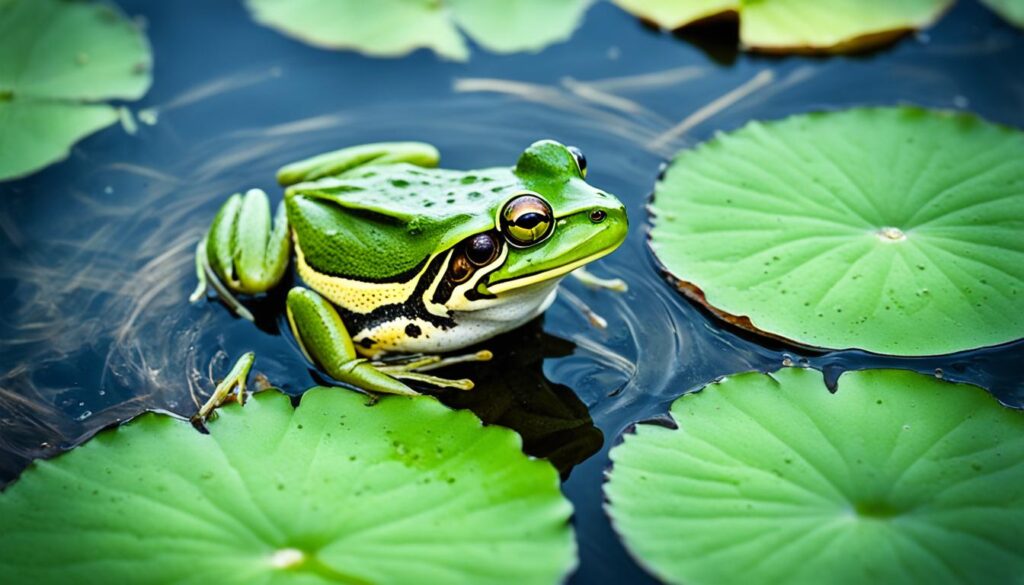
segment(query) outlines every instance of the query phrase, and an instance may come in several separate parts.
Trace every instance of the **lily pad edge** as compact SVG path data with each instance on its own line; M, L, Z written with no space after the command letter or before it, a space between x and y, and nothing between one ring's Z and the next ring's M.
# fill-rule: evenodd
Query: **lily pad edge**
M904 109L919 114L929 114L956 118L969 123L982 123L1004 130L1018 132L1022 130L1010 125L991 121L975 113L947 108L933 108L902 102L891 104L875 104L850 108L837 107L816 109L768 119L751 119L739 126L725 130L717 129L712 136L691 147L684 147L669 160L662 161L654 188L650 192L645 203L648 219L644 227L644 242L655 267L667 282L688 299L721 320L744 331L803 350L821 353L856 351L883 358L896 357L928 358L941 357L952 357L980 350L1007 347L1022 341L1017 339L995 344L970 348L952 353L926 354L908 356L880 353L853 346L836 348L811 345L762 329L747 315L736 315L720 309L707 299L706 295L700 287L675 275L660 259L653 246L652 230L654 226L653 219L656 215L653 205L657 190L670 166L681 153L702 148L706 145L717 142L720 134L738 132L755 123L775 123L798 117L862 110Z

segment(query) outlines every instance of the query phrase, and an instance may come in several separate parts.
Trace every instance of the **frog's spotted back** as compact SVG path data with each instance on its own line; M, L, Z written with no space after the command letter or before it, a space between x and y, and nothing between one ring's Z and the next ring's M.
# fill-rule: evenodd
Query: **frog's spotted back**
M287 192L290 220L310 266L325 273L382 281L401 276L418 269L434 252L445 249L471 235L492 228L498 209L514 191L514 177L508 169L495 169L467 172L421 168L406 163L382 168L370 166L351 171L341 176L293 186ZM339 229L324 231L321 225L336 225Z
M429 217L442 222L464 214L479 214L485 208L491 209L494 214L507 197L501 193L508 190L515 179L508 169L498 168L470 171L457 171L442 169L426 169L406 164L387 166L382 173L372 167L358 169L336 178L337 188L328 187L324 192L337 192L336 202L345 206L377 210L390 217L403 216Z

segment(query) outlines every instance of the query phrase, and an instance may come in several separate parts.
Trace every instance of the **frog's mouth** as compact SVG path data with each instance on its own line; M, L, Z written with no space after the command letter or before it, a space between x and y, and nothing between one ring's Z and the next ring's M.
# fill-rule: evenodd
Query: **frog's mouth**
M598 259L612 252L618 246L613 246L588 256L550 270L533 273L510 279L503 280L493 283L481 283L480 287L488 294L497 295L520 289L561 277L572 271Z

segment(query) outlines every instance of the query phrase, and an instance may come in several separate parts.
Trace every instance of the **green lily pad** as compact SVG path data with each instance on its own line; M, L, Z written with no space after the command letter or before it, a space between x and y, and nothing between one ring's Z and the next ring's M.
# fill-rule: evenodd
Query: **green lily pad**
M740 41L746 48L768 52L843 52L861 50L886 43L910 31L926 27L935 22L954 0L650 0L612 0L629 12L668 29L675 29L700 21L727 15L740 15Z
M733 376L676 400L670 411L678 429L642 423L610 452L614 464L605 487L610 516L632 554L653 573L671 583L838 583L1017 583L1024 572L1024 414L1001 406L982 389L905 371L887 370L848 372L840 377L837 394L829 394L818 371L788 368L770 375L755 373Z
M705 20L739 14L741 7L741 0L611 0L618 6L637 17L668 30L675 30Z
M1009 22L1019 27L1024 28L1024 0L982 0L980 1Z
M427 48L448 59L463 61L468 60L469 50L459 30L486 49L499 53L535 51L570 37L592 0L376 0L370 4L363 0L245 0L253 16L259 22L312 45L334 49L348 49L379 57L398 57L420 48Z
M108 104L90 103L111 99L133 100L143 96L150 84L150 50L144 35L113 6L103 3L74 2L63 0L0 0L0 180L22 176L66 157L70 146L83 137L117 121L118 111Z
M84 445L50 461L39 461L0 496L0 583L460 583L556 583L575 564L575 546L568 520L572 507L560 493L558 473L548 462L523 456L518 435L501 427L484 427L470 412L449 410L431 398L388 397L369 407L365 396L335 387L309 390L295 409L287 396L274 391L258 394L243 408L229 405L210 426L210 435L198 434L187 422L149 413L122 427L102 433Z
M756 122L677 155L655 188L650 247L684 292L735 324L807 346L826 348L859 348L878 353L904 355L942 354L1004 343L1024 337L1024 237L1024 134L970 116L907 107L862 109L804 115L767 123Z

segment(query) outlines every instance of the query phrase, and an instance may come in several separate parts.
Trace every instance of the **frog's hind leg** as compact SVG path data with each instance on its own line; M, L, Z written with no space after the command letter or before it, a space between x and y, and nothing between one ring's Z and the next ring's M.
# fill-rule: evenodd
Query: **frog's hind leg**
M312 181L326 177L336 176L355 168L368 165L380 165L402 163L407 163L423 167L436 167L439 160L439 151L430 144L418 142L391 142L387 143L375 143L353 146L322 154L284 166L277 172L277 180L283 187L306 181Z
M202 298L209 284L234 312L252 321L252 315L232 293L257 294L270 290L281 280L289 262L291 242L286 212L283 204L279 205L273 218L269 201L265 193L256 189L229 197L218 212L206 235L196 248L196 269L198 286L189 298L194 302Z

